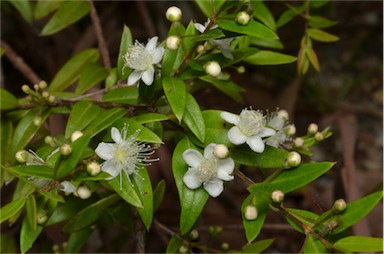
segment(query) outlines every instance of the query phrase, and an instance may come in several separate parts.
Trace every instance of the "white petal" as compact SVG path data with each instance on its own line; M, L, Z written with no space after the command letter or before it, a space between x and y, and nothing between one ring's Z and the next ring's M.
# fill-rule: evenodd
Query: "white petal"
M211 196L215 198L220 195L223 191L223 181L219 179L215 179L204 183L204 188L209 194Z
M230 181L234 179L234 176L230 175L226 172L223 170L219 170L217 174L217 177L222 180L226 181Z
M198 176L198 172L197 170L193 168L189 168L185 175L184 174L183 180L186 186L191 189L195 189L201 186L201 182L199 180Z
M262 128L258 134L258 136L262 137L266 137L274 135L276 133L275 130L271 129L272 128L264 127L266 128Z
M143 73L143 71L136 70L132 72L129 76L127 80L127 85L130 86L134 85L141 77Z
M264 151L265 147L265 145L262 140L261 137L255 135L249 138L248 138L246 142L254 152L261 153Z
M146 46L146 49L151 52L151 51L155 49L157 44L158 38L159 37L155 36L151 38L148 42Z
M121 171L123 169L113 160L107 160L109 161L105 161L102 165L102 171L103 171L111 175L111 177L105 179L108 180L115 178Z
M123 141L120 133L118 129L114 127L112 127L111 131L111 135L112 139L116 142L114 143L121 143Z
M100 158L104 160L108 160L112 159L115 151L115 149L114 145L109 143L101 142L97 147L95 150L95 152Z
M184 160L187 164L189 166L193 168L198 168L202 160L204 160L204 158L201 153L196 150L192 149L187 149L187 150L183 152L183 156Z
M235 125L239 123L240 118L239 116L232 113L226 112L225 111L220 114L221 118L230 123Z
M228 174L232 174L234 170L235 166L235 164L232 158L228 158L224 159L218 160L218 171L223 171L227 173Z
M197 30L201 33L203 33L205 29L204 25L203 25L199 23L195 23L194 25Z
M163 49L165 48L160 47L156 48L152 53L151 51L152 57L152 64L157 64L161 61L165 50Z
M247 138L240 130L237 126L234 126L228 131L227 135L230 142L236 145L242 144L246 142Z
M74 185L68 181L64 181L60 183L60 190L64 192L67 192L74 193L76 189Z
M216 144L212 143L208 145L204 150L204 157L206 158L210 158L214 156L214 154L213 153L216 146Z
M143 71L142 79L144 83L148 86L149 86L153 83L154 79L154 68L155 67L151 66L144 72Z

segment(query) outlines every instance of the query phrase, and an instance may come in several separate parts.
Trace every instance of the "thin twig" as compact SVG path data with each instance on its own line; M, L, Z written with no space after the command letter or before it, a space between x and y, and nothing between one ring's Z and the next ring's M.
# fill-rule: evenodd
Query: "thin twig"
M24 61L22 57L21 57L12 49L10 45L3 41L1 41L1 45L5 50L5 55L12 63L15 67L17 69L33 84L37 84L38 83L42 80Z
M237 176L244 182L249 186L253 185L255 183L252 180L245 175L239 170L237 170L236 173Z

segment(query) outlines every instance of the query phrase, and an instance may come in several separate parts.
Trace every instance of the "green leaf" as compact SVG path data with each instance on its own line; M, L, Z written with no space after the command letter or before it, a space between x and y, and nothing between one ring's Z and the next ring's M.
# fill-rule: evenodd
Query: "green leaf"
M164 55L162 61L162 73L163 77L168 76L172 76L176 70L181 64L183 60L185 53L186 55L187 50L186 46L190 44L187 43L188 38L183 38L181 44L177 50L168 49L167 47L165 48ZM175 35L181 38L184 36L185 31L185 27L179 22L173 22L169 30L168 35L169 36ZM192 25L194 24L191 21ZM194 31L194 26L193 29Z
M124 125L128 125L127 136L128 137L135 134L139 129L139 135L138 133L137 140L139 141L158 144L163 143L161 139L153 132L147 128L138 123L132 119L122 118L124 119L120 119L114 123L114 126L119 129L123 129Z
M25 198L22 198L14 200L13 201L4 206L0 209L0 223L2 223L11 217L19 212L24 207L26 200Z
M163 179L159 181L153 192L153 211L155 212L160 206L163 200L165 192L166 187L165 180Z
M200 79L211 84L219 90L236 101L240 103L243 99L242 94L245 90L233 82L229 80L230 81L221 80L211 76L206 76L200 77Z
M177 145L173 153L172 160L172 168L173 174L178 192L180 200L181 207L180 224L180 232L184 235L190 231L199 217L209 197L208 193L201 187L197 189L193 190L189 189L183 182L183 177L188 170L188 166L185 162L182 155L184 151L189 148L196 149L196 148L187 138L183 138Z
M340 248L349 252L383 252L383 239L381 238L370 237L364 236L350 236L341 239L337 241L334 245L335 247Z
M195 42L204 41L215 39L218 39L224 37L225 35L222 31L221 29L217 28L213 29L212 29L204 33L193 36L190 38L191 40ZM187 42L189 39L189 38L186 40Z
M81 94L87 91L105 79L106 79L109 73L108 72L105 68L98 64L94 63L91 62L86 65L80 74L80 79L75 91L76 94Z
M199 6L200 10L204 13L205 16L209 18L215 15L220 8L225 2L226 1L220 0L213 1L199 0L195 0L195 3Z
M178 235L173 235L169 241L167 247L166 252L167 254L174 253L179 253L179 248L181 247L182 243Z
M117 69L116 68L112 68L111 70L110 68L107 78L105 80L105 88L109 90L117 83L118 79L117 73Z
M333 21L320 16L311 16L309 20L309 23L310 27L315 28L325 28L333 26L337 24L338 23L337 21Z
M274 239L264 239L266 240L261 240L251 244L247 245L244 246L241 253L260 253L267 249L272 243L273 243Z
M33 14L32 1L27 0L29 1L12 0L8 0L18 11L22 16L28 23L31 23L33 18Z
M101 110L101 108L93 103L88 101L81 101L76 103L73 107L69 117L65 132L65 137L68 138L76 131L81 131L91 123L99 114Z
M36 3L34 11L34 16L36 19L40 19L46 16L52 12L56 10L61 6L64 1L54 1L38 0Z
M210 143L223 144L227 146L227 147L231 147L234 145L228 140L227 135L228 130L226 129L227 123L222 119L220 115L222 111L216 110L204 110L206 111L202 111L202 114L204 121L206 129L206 136L204 146L206 146L210 144Z
M32 227L35 231L37 228L37 211L36 200L34 195L29 195L26 201L26 211L28 222L30 223L31 229Z
M18 106L18 102L15 96L14 97L11 93L4 89L0 88L0 110L7 110L15 108Z
M62 68L58 71L50 84L48 88L49 92L55 92L62 91L71 85L74 81L78 79L80 75L89 62L96 62L99 57L99 53L97 49L87 49L75 55L66 62ZM81 3L82 2L65 2L71 4Z
M84 245L87 241L93 231L92 229L88 228L84 228L84 229L74 232L71 233L68 239L66 248L65 249L65 253L80 253L81 250Z
M21 253L26 253L32 246L40 234L43 228L43 226L39 225L38 224L35 231L30 225L27 217L24 217L23 221L22 222L20 236L20 249Z
M184 82L180 78L172 77L164 77L162 80L163 88L164 92L169 103L177 119L178 119L180 123L182 119L185 111L186 105L186 88Z
M306 240L303 247L303 253L320 253L318 254L325 253L329 253L329 252L325 246L320 240L316 239L313 235L309 234L308 236L307 234Z
M130 179L128 179L124 172L120 172L122 173L116 177L112 179L107 181L108 185L114 189L117 194L127 202L133 206L142 208L144 207L141 200L134 187Z
M127 53L129 46L133 45L132 35L130 29L125 25L124 24L123 31L120 43L120 47L117 62L117 66L118 80L122 80L127 79L127 78L131 71L129 70L123 70L124 68L125 63L123 57L124 59L124 55Z
M65 225L63 229L65 232L69 232L78 231L83 229L95 223L99 218L104 210L105 210L110 206L116 203L120 198L117 194L113 194L98 201L93 204L90 205L83 209L78 213Z
M233 32L237 32L236 33L249 35L266 39L279 39L275 32L274 32L264 25L252 19L250 21L247 25L241 25L236 22L233 20L227 20L221 19L217 21L217 22L220 28Z
M334 42L339 40L339 37L336 36L319 29L313 28L309 28L311 29L307 29L307 34L313 39L322 42Z
M61 178L68 175L70 173L74 170L76 169L77 165L82 157L83 152L86 147L87 147L91 137L90 136L89 134L85 134L79 138L78 139L71 143L72 153L67 157L61 160L61 162L59 165L55 174L57 178Z
M310 0L309 3L311 9L314 9L319 8L323 6L329 2L331 0Z
M0 129L0 138L1 142L0 151L0 165L7 165L8 157L8 156L12 156L14 158L15 154L9 154L9 148L12 142L13 142L12 138L13 126L11 119L5 117L3 118L2 116L0 123L1 128ZM3 173L6 174L6 170L5 172L2 166L0 170L1 174L1 181L0 186L2 186L3 182L8 180Z
M157 113L145 113L147 114L143 114L135 116L132 119L136 121L137 123L142 124L154 122L164 121L169 119L169 117L165 115Z
M204 143L205 139L205 126L201 111L200 112L200 107L194 98L191 94L187 93L186 100L185 110L183 120L189 128L194 135L202 142Z
M149 230L152 223L153 217L153 194L151 182L149 175L146 169L144 168L140 168L142 169L137 170L135 174L132 175L134 186L143 206L142 208L138 207L137 206L137 210L143 222L143 223L147 230Z
M302 6L294 8L295 7L290 7L290 5L287 6L291 8L287 10L279 17L279 18L276 24L277 28L281 27L283 26L305 10L305 4L302 5Z
M268 27L274 31L276 31L276 24L274 18L272 14L265 4L260 0L256 0L258 1L251 1L251 3L254 9L253 16L255 17Z
M258 192L253 192L243 201L241 209L242 213L242 218L243 224L245 231L246 238L249 243L255 240L259 234L261 230L265 220L268 211L270 200L270 193L262 189L258 189ZM251 204L255 206L258 214L256 220L247 220L244 216L246 211L246 207Z
M319 64L316 52L312 49L314 48L306 48L305 52L308 57L309 60L312 65L316 71L320 71L320 64Z
M107 110L98 115L96 119L84 130L84 134L90 133L92 137L94 136L105 129L109 127L117 120L123 117L127 112L125 109L121 108L114 108Z
M8 168L11 172L16 173L17 175L37 177L38 178L43 178L49 180L54 180L54 170L51 168L47 166L41 165L19 165L21 166L16 166Z
M249 148L250 147L243 145L245 146L236 146L231 152L231 157L238 163L243 165L255 167L260 168L281 168L286 160L288 153L287 151L270 146L266 145L263 153L256 153Z
M65 201L63 197L59 194L57 189L49 190L51 191L46 191L42 189L38 189L38 192L42 195L49 199L50 200L52 200L56 202L64 203Z
M45 36L53 34L69 26L79 20L86 15L87 15L90 10L90 4L85 1L64 1L64 2L44 27L41 33L41 35Z
M126 104L130 105L134 105L138 103L138 99L139 95L138 87L132 86L128 87L120 87L112 90L106 93L103 97L103 101L108 102Z
M319 216L319 215L310 211L297 209L290 208L286 208L291 214L295 216L296 219L309 226L309 227L313 227L315 224L316 220L318 220ZM306 234L305 233L301 227L301 226L296 224L296 222L295 222L288 217L284 217L287 219L288 223L290 223L292 227L294 227L296 231L300 232L304 234Z
M251 44L260 47L262 47L274 49L283 49L284 47L284 46L280 40L276 40L268 39L258 38L252 37L250 41Z
M259 65L273 65L286 64L294 62L297 58L293 56L280 53L266 50L261 50L255 54L251 55L245 59L245 62L252 64Z

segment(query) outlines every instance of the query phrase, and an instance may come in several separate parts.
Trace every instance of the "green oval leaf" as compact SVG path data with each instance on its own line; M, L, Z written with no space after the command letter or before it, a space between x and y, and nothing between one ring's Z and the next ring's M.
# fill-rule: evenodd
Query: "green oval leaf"
M32 1L28 1L12 0L8 0L18 11L27 22L30 23L32 22L33 16Z
M23 221L22 222L20 234L20 249L21 253L26 253L32 246L42 231L43 227L44 226L38 225L37 224L36 230L31 227L27 217L24 217Z
M184 82L180 78L172 77L164 77L162 80L163 88L164 92L169 103L177 119L178 119L180 123L182 119L185 111L186 105L186 88Z
M250 21L247 25L241 25L237 23L234 19L232 20L227 20L221 19L217 21L217 22L220 28L233 32L237 32L236 33L249 35L266 39L279 39L279 38L275 32L274 32L266 26L252 19Z
M102 66L98 64L94 63L90 63L86 64L84 68L80 74L80 79L75 91L76 94L81 94L87 91L105 79L108 75L109 74L107 70Z
M18 106L18 102L15 96L14 97L11 93L4 89L0 88L0 110L7 110L15 108Z
M338 22L330 20L320 16L311 16L309 20L309 25L313 28L324 28L333 26L337 24Z
M131 71L126 69L127 70L123 70L124 68L125 63L123 58L126 53L127 53L128 49L133 43L132 35L130 29L125 25L124 24L123 31L120 43L120 47L118 56L117 61L117 67L118 79L120 80L127 79L127 78Z
M68 138L76 131L81 131L91 123L99 114L101 110L101 108L93 103L88 101L81 101L76 103L73 107L69 117L65 132L65 137Z
M8 219L16 214L24 207L26 200L25 198L19 198L21 199L16 199L4 206L0 209L0 223L2 223Z
M26 211L27 217L31 227L31 229L32 227L35 231L37 227L37 211L36 200L34 195L29 195L26 201Z
M274 18L272 14L265 4L260 0L256 0L258 1L251 1L251 3L255 11L253 12L253 16L255 17L268 27L274 31L276 31L276 24Z
M307 226L312 227L317 223L315 223L317 219L318 221L319 215L314 213L310 211L297 209L291 208L286 208L296 219L300 221L304 224L309 225ZM296 222L295 222L288 217L285 217L286 219L296 231L300 232L304 234L306 234L305 233L300 225L297 225Z
M241 253L260 253L267 249L274 241L274 239L264 239L266 240L261 240L248 245L245 245L243 248Z
M106 93L103 97L103 101L108 102L126 104L130 105L134 105L138 103L138 99L139 95L138 87L132 86L128 87L120 87L112 90Z
M68 239L66 248L65 249L65 253L80 253L81 250L84 245L87 241L93 231L92 229L88 228L84 228L84 229L74 232L71 233Z
M96 119L84 130L84 134L90 133L92 137L104 130L110 126L117 120L121 118L127 113L126 109L120 108L113 108L108 110L107 110L98 115Z
M107 181L108 185L114 189L115 191L120 197L133 206L143 208L143 206L142 202L133 185L130 179L128 179L124 172L120 172L122 173L116 177L112 179Z
M155 212L160 206L163 200L165 192L166 187L165 180L163 179L159 181L153 192L153 211Z
M45 36L53 34L65 28L79 20L86 15L87 15L90 10L90 4L85 1L64 1L64 2L44 27L41 33L42 36Z
M138 115L132 118L134 120L138 123L141 124L156 122L168 120L170 118L167 116L162 114L156 113L148 113L144 114Z
M348 252L383 252L383 239L381 238L370 237L364 236L350 236L341 239L334 243L334 246Z
M38 0L35 6L34 12L34 16L36 19L40 19L46 16L52 12L58 9L64 1L54 1Z
M54 170L51 168L46 166L40 165L22 165L20 166L16 166L8 168L10 171L18 175L27 176L37 177L38 178L42 178L53 181L54 179Z
M0 129L0 140L1 144L0 149L0 165L7 165L8 157L10 155L14 158L15 154L9 154L9 148L13 140L12 139L13 125L11 119L10 119L6 117L2 117L0 123L1 128ZM9 180L5 173L1 178L0 186L2 186L3 182ZM0 171L1 173L6 172L1 166Z
M199 0L195 0L195 3L199 6L200 10L204 13L205 16L209 18L215 15L216 13L225 2L226 1L220 0L213 1Z
M204 143L205 139L205 126L201 111L200 112L200 107L194 98L191 94L187 93L186 100L185 110L183 118L183 120L189 128L194 135L202 142Z
M138 123L132 119L122 118L124 119L120 119L114 123L114 126L119 129L122 130L125 124L127 124L128 125L127 136L128 137L135 134L139 129L139 133L136 140L149 143L159 144L163 143L160 137L159 137L153 132L147 128Z
M202 76L204 77L200 77L200 79L211 84L219 90L237 102L241 102L243 98L242 96L242 92L246 91L241 87L231 81L221 80L211 76Z
M234 145L228 140L227 135L228 130L226 129L227 123L222 119L220 115L222 111L216 110L206 110L201 112L204 120L205 126L206 134L204 146L206 146L210 144L210 143L223 144L227 146L227 147L231 147Z
M307 29L307 32L310 37L315 40L323 42L331 42L338 41L339 39L339 37L332 34L326 32L322 30L314 28L309 28L311 29Z
M245 61L251 64L260 65L273 65L286 64L294 62L297 58L293 56L280 53L266 50L260 50L260 51L246 58Z
M167 247L166 252L167 254L174 253L179 253L179 248L181 247L182 243L179 236L177 235L173 235L169 241Z
M133 177L134 186L143 206L142 208L138 207L137 206L137 210L143 222L143 223L147 230L149 230L152 223L153 217L153 194L151 182L149 175L146 169L142 168L137 170L135 174L134 173L132 179Z

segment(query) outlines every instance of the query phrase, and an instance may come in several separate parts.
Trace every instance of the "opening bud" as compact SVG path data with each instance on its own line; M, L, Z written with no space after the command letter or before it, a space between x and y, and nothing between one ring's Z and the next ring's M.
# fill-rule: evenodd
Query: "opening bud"
M241 25L246 25L248 24L250 20L250 16L247 12L243 11L242 11L238 13L236 17L236 22L240 24Z
M307 128L309 134L313 134L312 135L318 132L318 125L314 123L312 123L308 126L308 130Z
M168 49L174 50L178 49L179 46L181 41L179 37L172 35L174 36L169 36L166 41L166 45Z
M271 193L271 198L274 203L281 204L279 203L283 202L285 195L282 191L278 190L276 190Z
M246 220L255 220L257 218L258 214L257 208L253 205L248 205L245 209L245 211L244 216Z
M79 186L77 190L76 189L76 194L82 199L87 199L91 196L91 192L87 186Z
M38 127L39 126L42 124L42 118L40 117L35 117L33 120L33 124Z
M295 138L294 142L294 146L297 147L302 147L304 143L304 139L300 137L296 137L298 138Z
M71 138L70 138L72 142L73 142L82 136L83 136L83 133L80 131L76 131L72 133Z
M182 17L182 13L181 9L175 6L173 6L168 8L165 15L168 20L172 22L176 22L180 21Z
M318 142L323 140L324 138L323 134L321 132L317 132L314 137L317 142L318 140Z
M292 125L288 125L285 129L285 133L289 136L293 136L296 132L296 128L294 124L290 124Z
M347 205L344 199L339 199L334 202L334 207L333 205L334 209L338 212L341 212L345 210Z
M229 151L228 149L225 145L221 144L217 144L215 147L213 152L216 157L220 159L224 159L228 157L229 153Z
M289 169L289 167L295 167L299 165L300 165L301 161L301 155L298 153L294 151L292 152L290 152L287 157L287 162L286 160Z
M72 149L70 145L69 144L65 144L61 146L60 149L60 153L65 156L67 156L71 154L72 153Z
M221 68L218 62L214 61L208 61L203 67L206 73L211 76L216 77L221 73Z
M16 152L15 157L17 161L21 163L25 163L28 159L29 155L27 151L23 150L19 150L21 151Z
M29 94L30 90L29 86L25 84L21 87L21 88L24 93Z
M87 163L86 169L87 167L87 171L90 175L94 176L99 174L101 170L100 165L99 163L92 161L94 162L91 162Z

